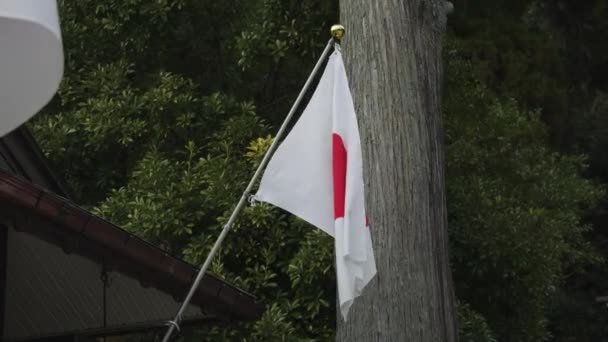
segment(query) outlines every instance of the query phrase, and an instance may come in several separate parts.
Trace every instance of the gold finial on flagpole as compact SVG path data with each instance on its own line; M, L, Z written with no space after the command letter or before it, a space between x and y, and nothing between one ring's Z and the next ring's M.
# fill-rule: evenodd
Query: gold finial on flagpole
M344 26L338 24L331 26L331 36L338 40L342 39L345 34L345 30Z

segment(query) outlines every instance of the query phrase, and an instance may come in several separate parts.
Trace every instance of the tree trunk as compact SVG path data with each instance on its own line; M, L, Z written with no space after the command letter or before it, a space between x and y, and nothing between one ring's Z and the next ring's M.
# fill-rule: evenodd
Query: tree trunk
M343 40L343 53L361 129L367 194L366 201L373 237L378 274L356 301L345 324L338 313L337 341L406 341L457 341L455 307L449 263L444 180L444 157L441 116L442 55L441 50L446 18L444 1L432 0L341 0L341 19L347 32Z

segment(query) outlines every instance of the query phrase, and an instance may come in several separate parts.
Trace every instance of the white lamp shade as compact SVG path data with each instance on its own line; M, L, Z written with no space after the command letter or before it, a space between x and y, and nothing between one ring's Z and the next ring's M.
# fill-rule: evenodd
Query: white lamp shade
M57 6L55 0L0 0L0 137L18 127L38 112L42 107L48 103L57 90L63 74L63 53Z

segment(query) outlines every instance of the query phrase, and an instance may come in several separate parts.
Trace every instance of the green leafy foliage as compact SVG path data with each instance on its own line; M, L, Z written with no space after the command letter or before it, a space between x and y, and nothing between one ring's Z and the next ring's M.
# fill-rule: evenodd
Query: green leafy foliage
M565 154L584 154L588 156L583 174L587 177L604 183L608 181L606 170L606 116L605 95L608 91L606 62L608 51L601 42L608 33L605 17L608 13L608 3L604 0L577 1L565 0L504 1L496 0L477 4L466 0L455 0L456 13L450 18L451 44L457 46L458 53L472 64L468 75L482 81L486 92L517 99L517 107L523 112L536 112L547 126L551 149ZM608 288L608 273L604 264L581 267L576 272L566 271L557 293L548 299L547 316L550 320L551 339L562 341L597 341L603 333L608 312L595 302L594 296L603 296ZM605 195L599 206L582 217L583 221L594 229L586 232L585 237L604 258L608 256L607 203ZM447 92L456 88L449 86Z
M451 52L448 68L448 87L451 91L447 98L446 110L447 172L449 222L455 282L457 294L485 317L494 331L505 341L537 341L547 337L545 313L546 302L560 284L565 273L600 259L583 236L590 228L581 222L581 217L595 205L602 194L593 183L581 177L584 159L578 156L560 156L550 150L545 128L537 113L521 110L513 100L499 98L470 76L472 65L456 48Z
M459 328L459 340L463 342L495 342L497 341L494 335L483 316L472 310L468 304L458 303L457 309Z

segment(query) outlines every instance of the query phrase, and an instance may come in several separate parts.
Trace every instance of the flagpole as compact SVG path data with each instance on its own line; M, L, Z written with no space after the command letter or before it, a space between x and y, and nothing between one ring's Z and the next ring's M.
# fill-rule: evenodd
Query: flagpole
M179 330L179 326L183 313L190 302L196 291L211 262L237 217L247 201L252 189L279 143L291 120L312 83L314 79L330 52L333 46L335 41L340 39L344 34L344 28L338 25L335 25L331 27L332 37L328 42L320 57L292 106L290 110L258 167L242 195L231 215L213 246L206 259L190 289L173 320L167 322L168 328L162 342L168 342L175 329Z

